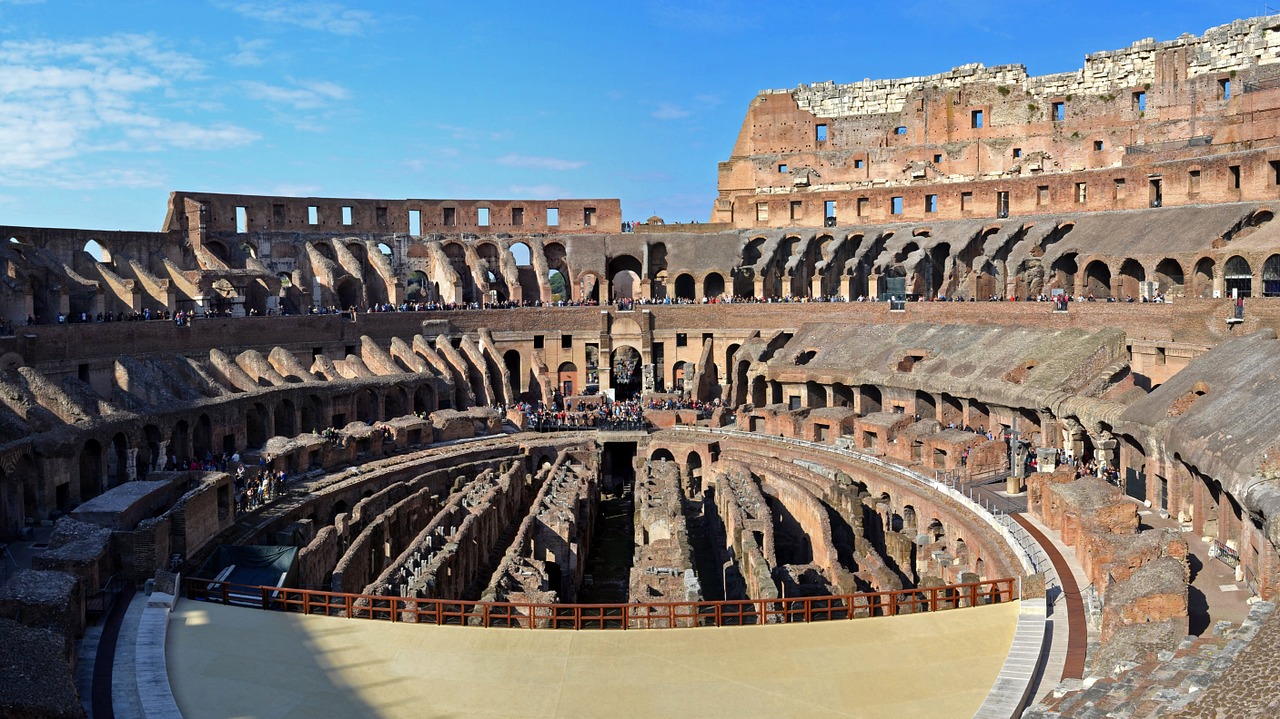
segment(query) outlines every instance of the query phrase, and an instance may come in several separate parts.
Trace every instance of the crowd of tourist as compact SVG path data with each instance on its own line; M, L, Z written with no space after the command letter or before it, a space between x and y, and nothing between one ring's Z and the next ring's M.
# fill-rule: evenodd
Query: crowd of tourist
M536 431L553 431L586 429L643 430L648 427L644 415L644 403L638 400L611 400L607 398L590 400L566 401L562 408L539 401L535 403L524 402L516 404L513 408L525 416L529 429ZM505 413L508 408L500 405L499 410Z

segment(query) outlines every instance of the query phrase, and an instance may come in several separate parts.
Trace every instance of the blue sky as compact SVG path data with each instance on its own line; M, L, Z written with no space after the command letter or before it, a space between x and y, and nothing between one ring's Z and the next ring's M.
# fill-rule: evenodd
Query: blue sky
M853 3L636 0L621 4L574 2L373 3L278 0L98 1L0 0L0 224L143 230L160 229L169 190L351 197L493 199L620 198L629 220L658 214L670 221L706 220L715 196L716 162L727 160L749 102L760 89L936 73L969 62L1024 64L1033 75L1076 69L1089 51L1117 49L1147 36L1165 40L1264 12L1261 2L960 0Z

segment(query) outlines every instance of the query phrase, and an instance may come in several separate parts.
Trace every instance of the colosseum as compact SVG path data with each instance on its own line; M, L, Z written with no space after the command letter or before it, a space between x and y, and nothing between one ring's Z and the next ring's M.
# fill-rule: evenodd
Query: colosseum
M1280 15L1088 55L1077 71L1033 77L1021 66L966 65L938 75L766 90L752 98L704 223L625 222L620 200L380 200L172 192L158 233L0 225L0 322L0 714L13 717L598 716L1275 717L1280 711L1280 549L1280 409L1270 384L1280 372L1280 19Z

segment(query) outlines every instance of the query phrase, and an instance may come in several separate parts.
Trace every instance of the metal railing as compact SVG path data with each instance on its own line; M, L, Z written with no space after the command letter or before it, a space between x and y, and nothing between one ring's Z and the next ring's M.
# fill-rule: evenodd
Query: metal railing
M182 585L185 597L194 600L302 614L423 624L541 629L651 629L681 627L716 627L828 621L922 613L1016 601L1017 579L1009 578L926 588L829 596L769 599L615 604L551 604L408 598L238 584L199 578L185 578Z

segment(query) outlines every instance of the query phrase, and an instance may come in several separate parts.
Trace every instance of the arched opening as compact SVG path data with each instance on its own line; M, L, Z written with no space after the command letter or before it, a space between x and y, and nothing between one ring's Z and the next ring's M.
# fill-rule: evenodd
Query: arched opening
M165 459L161 454L162 435L158 427L149 424L143 427L143 441L138 450L136 461L136 471L139 479L145 480L148 473L154 469L163 469Z
M696 284L693 276L687 273L683 273L676 277L675 286L676 299L693 301L695 298L696 288Z
M408 415L407 403L404 389L400 387L390 387L385 392L383 398L383 418L388 420Z
M552 269L549 273L548 279L551 292L551 301L555 302L570 301L570 285L566 276L563 272L557 269Z
M859 412L864 415L882 411L882 394L879 388L874 385L864 384L859 387Z
M301 432L316 433L327 426L328 422L324 415L324 408L322 399L315 395L309 395L301 408Z
M701 498L703 489L703 464L701 455L695 451L691 451L688 456L686 462L686 470L688 474L689 481L687 491L687 496L693 499L697 499Z
M725 282L723 276L715 271L706 275L703 282L704 290L704 296L708 299L713 299L720 298L725 292Z
M194 457L199 460L204 460L211 457L212 447L212 427L210 417L206 414L202 414L197 420L193 433L192 442L192 448Z
M1184 273L1181 264L1172 258L1166 258L1157 263L1154 280L1157 284L1159 293L1169 296L1182 296L1184 292Z
M414 302L425 302L433 299L429 291L430 285L426 274L421 271L414 271L409 274L406 280L405 288L405 296L407 301Z
M1228 259L1224 266L1224 288L1227 296L1251 297L1252 285L1252 272L1249 264L1242 256L1236 255Z
M85 444L80 454L79 468L80 498L82 502L97 496L102 490L103 456L102 445L96 440L90 439Z
M335 287L339 309L346 310L353 308L359 309L362 304L360 297L360 283L353 278L348 276L341 279Z
M255 404L247 411L245 419L246 439L247 448L260 448L264 446L268 438L267 425L267 410L263 404Z
M614 349L611 356L612 386L617 400L626 400L638 397L642 389L640 374L642 361L640 353L635 348L624 345Z
M642 266L641 262L633 256L627 255L621 255L609 260L607 271L611 284L610 298L614 300L635 298L639 290L639 283Z
M275 408L274 427L274 435L284 437L294 437L296 434L295 416L296 412L294 404L291 400L285 399L276 404Z
M813 381L807 381L805 386L806 388L806 406L810 408L821 408L827 406L827 395L826 388L820 383Z
M520 351L514 349L506 351L503 355L503 363L509 374L512 386L512 391L521 396L526 390L527 386L526 378L522 375Z
M336 263L336 254L332 247L326 242L316 242L313 246L318 254L328 261Z
M751 404L756 407L761 407L767 405L767 383L763 376L758 375L752 378L751 385Z
M1119 289L1121 298L1127 299L1131 298L1136 299L1141 295L1140 284L1145 281L1145 270L1135 259L1125 259L1120 268L1120 285Z
M371 390L365 389L356 393L355 400L355 407L356 419L367 424L372 424L378 420L377 411L377 398Z
M112 440L112 451L108 453L107 462L107 474L108 488L118 486L129 481L129 468L128 441L123 433L117 433Z
M931 393L920 390L917 390L915 399L916 405L916 413L921 420L932 420L937 418L937 404L935 398Z
M1215 261L1207 256L1197 261L1193 272L1192 287L1192 297L1209 298L1213 296L1214 284L1214 276Z
M1268 297L1280 296L1280 255L1271 255L1265 260L1262 274L1263 296Z
M650 462L658 462L662 461L671 462L675 462L674 457L671 451L665 448L658 448L651 453Z
M687 363L683 361L677 361L672 368L672 381L671 386L673 392L683 392L685 388L686 373Z
M1100 260L1095 260L1087 265L1085 271L1085 294L1100 299L1106 299L1111 297L1111 272L1106 263Z
M110 252L105 248L96 239L89 239L81 249L92 257L94 261L110 264L112 261Z
M1061 289L1068 294L1075 294L1076 277L1078 270L1077 253L1068 253L1054 260L1050 267L1051 275L1051 288Z
M559 365L557 372L557 389L563 396L567 397L574 396L578 387L578 370L575 363L570 362L564 362Z
M434 410L435 406L434 395L434 388L426 383L417 387L414 393L414 410L415 414L424 415Z

